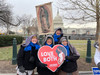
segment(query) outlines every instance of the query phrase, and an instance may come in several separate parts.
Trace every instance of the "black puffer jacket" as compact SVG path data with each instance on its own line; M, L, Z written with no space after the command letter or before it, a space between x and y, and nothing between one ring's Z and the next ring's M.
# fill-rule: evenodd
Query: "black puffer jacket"
M77 65L77 60L79 59L80 55L75 48L76 47L73 47L68 41L69 51L70 49L70 54L67 59L69 60L67 61L65 61L62 66L61 69L62 70L65 72L70 73L77 71L78 66Z
M42 65L40 61L39 60L38 58L37 60L37 64L36 62L37 66L37 71L39 74L40 75L55 75L55 73L49 70L46 66L44 67L40 66ZM45 42L46 42L48 37L51 37L52 39L52 41L54 41L52 35L47 35L45 38L44 42L43 43L45 46ZM51 43L54 44L54 43L55 42Z
M24 70L32 70L36 67L36 63L37 53L38 50L35 50L35 47L32 47L32 51L24 51L24 49L25 47L21 45L20 49L17 56L17 63L18 67L22 66L26 69ZM30 61L30 57L33 57L34 58L34 62L32 62Z

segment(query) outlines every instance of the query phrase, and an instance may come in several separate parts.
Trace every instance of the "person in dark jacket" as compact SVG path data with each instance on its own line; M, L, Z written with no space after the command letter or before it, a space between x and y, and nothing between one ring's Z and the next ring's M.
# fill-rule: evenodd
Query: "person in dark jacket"
M36 64L37 52L40 47L39 43L38 42L37 36L35 35L31 35L33 36L28 37L23 45L21 45L20 49L17 56L17 64L18 66L17 71L17 75L26 75L29 74L27 75L32 75L34 68L35 70ZM26 74L26 73L27 73L28 74Z
M50 71L46 66L48 65L44 64L46 65L38 65L37 67L37 71L39 75L54 75L54 72ZM52 48L54 44L53 38L52 35L47 35L45 38L45 40L43 44L45 45L43 46L47 45L45 46L50 46Z
M58 28L53 35L55 45L60 43L61 36L62 38L63 36L63 32L61 28Z
M95 42L94 46L96 49L94 57L94 61L98 68L100 69L100 37L99 35L98 41Z
M62 45L66 48L67 52L66 60L65 61L61 67L61 69L59 73L59 75L67 75L67 73L72 73L72 75L79 75L77 69L77 60L79 59L80 55L75 48L76 47L74 47L70 44L66 38L67 37L62 37L60 41L61 42L61 46Z

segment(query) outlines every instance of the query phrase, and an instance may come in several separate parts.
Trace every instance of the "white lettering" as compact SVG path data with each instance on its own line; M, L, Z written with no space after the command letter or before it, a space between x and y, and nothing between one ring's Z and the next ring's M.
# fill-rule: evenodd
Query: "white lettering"
M43 62L46 62L57 61L57 57L44 57L43 60Z
M54 56L53 51L49 52L41 52L41 56L43 57L44 56Z

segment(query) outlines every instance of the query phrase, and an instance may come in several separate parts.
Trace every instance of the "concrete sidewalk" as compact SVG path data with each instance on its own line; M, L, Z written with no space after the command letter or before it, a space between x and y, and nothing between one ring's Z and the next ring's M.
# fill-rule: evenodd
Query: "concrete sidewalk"
M79 75L93 75L92 71L79 71ZM0 73L0 75L18 75L15 73ZM37 75L37 72L34 74ZM73 75L71 74L66 74L69 75Z
M0 75L18 75L15 73L0 73ZM36 72L35 75L38 75Z
M16 73L6 73L8 74L4 73L0 73L0 75L16 75Z
M93 75L93 72L91 71L79 71L79 75Z

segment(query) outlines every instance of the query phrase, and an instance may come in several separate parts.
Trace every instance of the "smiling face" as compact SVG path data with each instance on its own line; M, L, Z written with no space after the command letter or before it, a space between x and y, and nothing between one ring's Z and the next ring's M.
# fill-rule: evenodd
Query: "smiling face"
M65 40L66 41L62 41L62 43L65 47L66 46L68 42Z
M47 44L50 45L52 44L52 39L48 38L50 39L47 39Z
M57 30L56 33L56 35L61 35L61 31L59 30Z
M36 44L37 42L37 38L35 37L33 37L31 41L32 41L32 43Z

